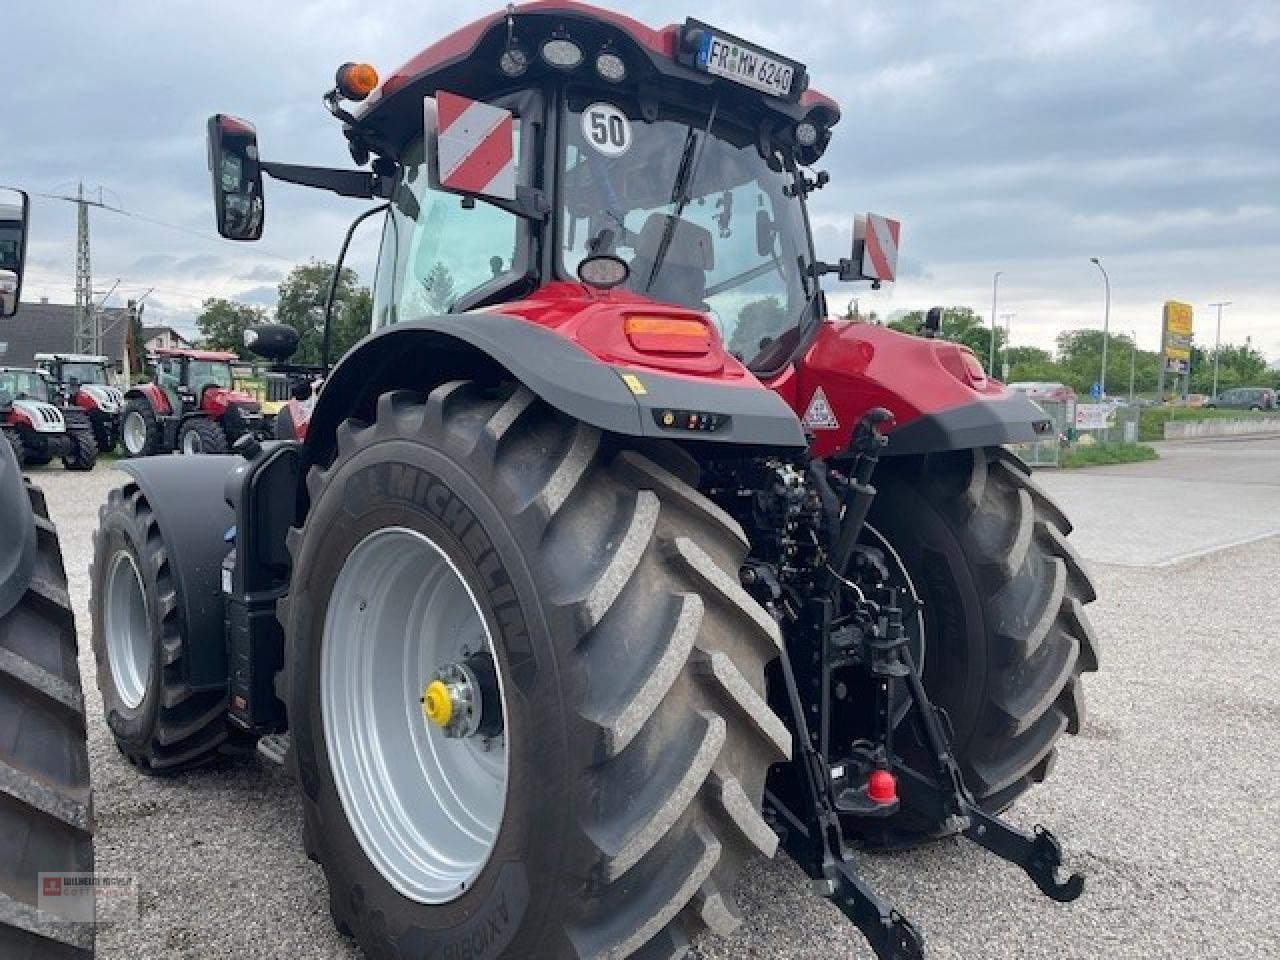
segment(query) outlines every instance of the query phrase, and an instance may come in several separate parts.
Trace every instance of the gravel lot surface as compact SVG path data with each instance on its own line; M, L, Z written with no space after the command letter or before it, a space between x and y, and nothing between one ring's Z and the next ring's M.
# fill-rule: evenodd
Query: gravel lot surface
M1280 594L1273 582L1280 565L1280 538L1265 539L1161 568L1139 565L1159 561L1163 505L1137 484L1103 510L1083 482L1093 472L1043 478L1076 514L1077 500L1092 502L1081 541L1102 595L1090 612L1101 633L1104 672L1086 682L1091 711L1082 736L1065 743L1054 778L1015 807L1013 820L1050 825L1066 846L1070 864L1089 875L1085 896L1067 907L1042 899L1020 872L960 840L943 841L922 852L861 858L866 875L924 932L931 958L1090 957L1259 957L1280 955L1280 903L1274 889L1280 866ZM88 635L87 572L98 505L123 476L105 464L88 476L50 469L35 471L61 533L81 635L81 664L91 723L90 752L96 791L98 869L136 874L142 890L139 920L100 933L99 957L126 960L167 957L354 957L360 954L331 929L322 872L301 853L299 812L289 777L255 758L165 781L141 777L118 754L103 723ZM733 938L700 940L693 955L704 958L818 958L871 956L861 938L836 909L810 892L801 872L783 858L752 868L739 890L745 921ZM1238 442L1213 454L1249 458L1233 483L1249 486L1278 461ZM1106 524L1123 522L1134 547L1119 564L1096 562L1108 558ZM1179 456L1146 467L1166 482L1177 476ZM1141 554L1143 528L1151 541Z

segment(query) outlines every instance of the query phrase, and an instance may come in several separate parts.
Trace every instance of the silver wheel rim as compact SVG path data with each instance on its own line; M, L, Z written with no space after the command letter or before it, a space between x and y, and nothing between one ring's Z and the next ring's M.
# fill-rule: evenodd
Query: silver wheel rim
M425 534L395 526L368 535L348 555L331 594L323 632L320 672L321 709L328 757L339 797L351 828L372 865L403 896L423 904L449 903L467 891L490 858L505 811L508 776L506 736L451 738L424 717L421 696L440 668L479 652L496 658L490 630L473 592L448 555ZM497 688L503 717L508 717L500 672Z
M194 430L189 430L183 435L182 448L183 454L197 454L202 452L202 442L198 433Z
M136 709L144 698L150 677L152 645L146 598L141 576L133 557L127 550L120 550L111 559L107 573L105 594L106 600L104 623L107 654L114 685L124 705L130 709Z
M123 435L125 446L130 453L137 454L146 446L146 426L141 414L135 411L128 414L125 419L123 427Z

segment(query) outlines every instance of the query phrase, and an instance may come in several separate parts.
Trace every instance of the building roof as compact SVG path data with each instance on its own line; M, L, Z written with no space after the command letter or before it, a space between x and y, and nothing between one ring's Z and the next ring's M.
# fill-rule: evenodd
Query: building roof
M33 366L36 353L69 353L74 351L74 305L42 303L21 303L17 312L12 318L0 319L0 364L12 366ZM124 358L128 321L127 309L122 308L105 308L99 311L101 318L101 353L115 360Z
M191 339L172 327L167 325L160 325L158 326L142 326L142 338L144 344L166 333L170 334L185 343L189 343Z

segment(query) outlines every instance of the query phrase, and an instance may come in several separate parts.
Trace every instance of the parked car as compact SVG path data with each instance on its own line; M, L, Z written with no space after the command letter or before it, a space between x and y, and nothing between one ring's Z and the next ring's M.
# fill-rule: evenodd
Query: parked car
M1030 399L1039 403L1045 402L1066 404L1076 402L1077 394L1069 385L1059 382L1024 381L1007 384L1009 389L1024 394Z
M1240 387L1222 391L1216 398L1206 401L1204 407L1211 409L1271 410L1276 409L1276 391L1270 388L1254 387Z

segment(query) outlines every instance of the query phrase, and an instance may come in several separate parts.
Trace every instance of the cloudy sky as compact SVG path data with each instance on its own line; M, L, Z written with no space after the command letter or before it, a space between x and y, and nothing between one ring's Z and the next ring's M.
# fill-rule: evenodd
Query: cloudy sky
M1103 288L1090 256L1100 256L1113 281L1112 331L1136 331L1141 347L1158 347L1160 303L1174 297L1196 305L1198 341L1213 342L1210 301L1227 300L1223 340L1251 339L1273 360L1280 359L1280 2L1158 0L855 0L701 0L697 3L613 3L653 25L697 16L807 62L815 85L840 100L845 114L823 163L834 179L813 201L820 254L832 260L847 246L851 216L867 209L902 219L902 280L890 289L836 288L833 301L859 295L862 306L885 312L941 304L969 304L989 316L993 272L1001 270L999 314L1013 313L1013 342L1050 346L1057 331L1102 323ZM218 110L253 119L268 159L342 166L347 160L339 129L319 103L338 63L363 58L386 72L448 31L501 5L473 0L179 2L45 0L7 8L0 73L7 107L0 128L0 181L43 193L72 193L78 181L132 215L92 212L94 288L104 292L120 279L112 305L149 290L148 320L190 327L200 300L216 294L272 307L279 278L297 261L333 257L358 202L269 182L268 230L259 244L234 244L215 237L204 152L204 119ZM73 287L75 219L72 204L36 197L27 297L71 301ZM378 231L370 226L356 240L351 263L371 279Z

